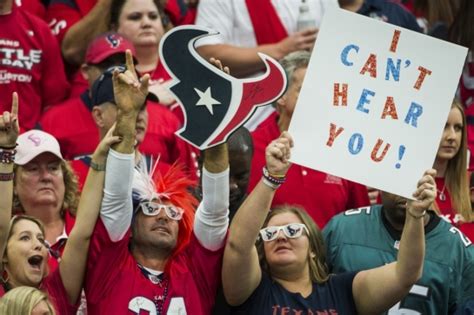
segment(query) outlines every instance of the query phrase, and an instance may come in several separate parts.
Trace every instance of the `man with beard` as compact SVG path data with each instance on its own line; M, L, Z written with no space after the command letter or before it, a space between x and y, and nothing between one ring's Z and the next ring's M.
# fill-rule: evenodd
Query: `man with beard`
M417 218L424 220L426 244L426 252L422 277L411 289L409 294L389 310L387 314L415 313L420 314L451 314L463 303L474 296L474 248L471 241L455 227L444 221L433 211L429 210L422 216ZM327 261L331 272L336 273L366 269L384 265L395 261L398 253L398 247L406 216L411 214L406 209L407 199L387 192L381 192L382 204L347 211L334 217L326 226L323 232L327 249Z

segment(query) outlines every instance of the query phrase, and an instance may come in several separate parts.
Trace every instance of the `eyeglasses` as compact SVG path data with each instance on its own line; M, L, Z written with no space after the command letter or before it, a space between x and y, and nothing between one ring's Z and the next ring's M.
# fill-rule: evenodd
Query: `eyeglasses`
M173 220L181 220L183 215L184 211L182 208L174 206L175 205L169 205L161 204L153 202L141 202L140 206L144 215L149 216L154 216L158 215L161 211L163 208L168 218L169 218Z
M275 240L278 236L281 230L283 231L286 237L291 238L297 238L301 236L304 230L308 236L309 232L305 225L301 223L292 223L282 226L268 226L260 230L260 236L263 241L267 242Z

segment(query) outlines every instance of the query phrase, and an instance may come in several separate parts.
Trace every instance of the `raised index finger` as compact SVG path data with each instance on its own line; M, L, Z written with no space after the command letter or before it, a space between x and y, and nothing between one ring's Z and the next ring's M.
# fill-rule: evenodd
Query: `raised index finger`
M136 73L134 65L133 58L131 51L127 49L126 52L126 64L127 70L128 70L137 78Z
M12 104L11 113L14 117L18 117L18 109L19 105L18 96L17 92L13 92L12 97Z

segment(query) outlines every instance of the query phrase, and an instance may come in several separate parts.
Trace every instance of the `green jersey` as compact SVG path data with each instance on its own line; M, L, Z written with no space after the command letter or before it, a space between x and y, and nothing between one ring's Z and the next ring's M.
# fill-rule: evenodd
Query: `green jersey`
M434 213L430 211L430 222L425 227L426 250L422 277L411 289L409 294L385 313L390 315L441 314L452 314L458 306L474 296L474 248L470 240L455 227L441 219ZM327 247L328 265L333 273L371 269L396 261L401 233L393 229L382 213L382 207L378 205L347 211L336 216L327 224L323 232Z

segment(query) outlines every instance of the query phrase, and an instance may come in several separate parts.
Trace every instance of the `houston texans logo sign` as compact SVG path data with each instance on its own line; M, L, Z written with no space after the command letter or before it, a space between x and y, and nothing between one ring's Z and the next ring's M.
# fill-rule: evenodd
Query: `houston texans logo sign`
M196 52L194 44L200 37L217 34L205 28L194 26L179 26L168 32L162 39L160 45L160 57L166 69L174 79L170 89L182 107L185 117L185 123L183 128L177 131L177 135L186 141L202 150L225 142L231 133L246 122L251 116L258 106L270 104L276 100L284 93L287 83L286 75L279 63L264 54L259 54L266 67L266 72L259 77L247 79L238 79L226 74L210 64Z

